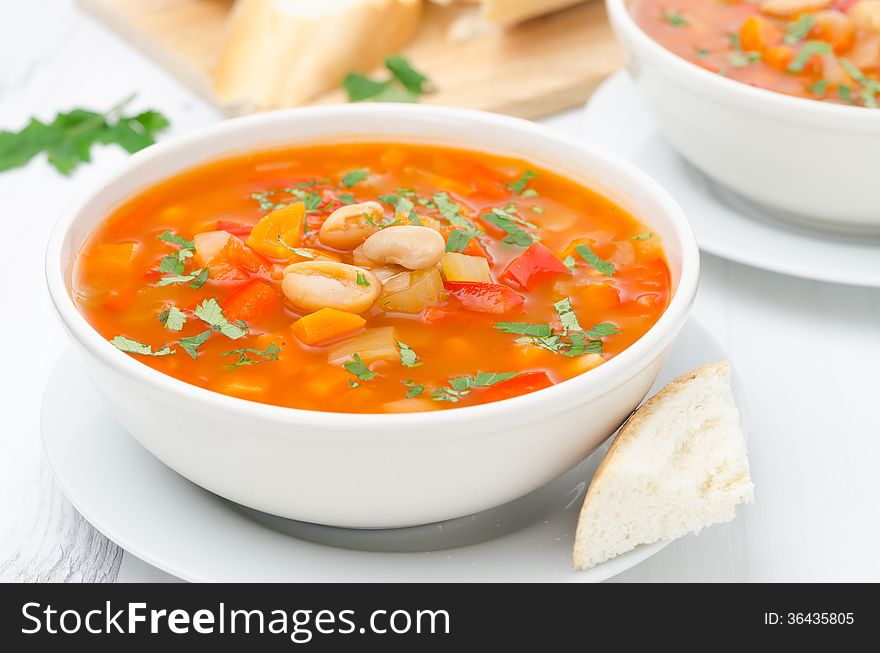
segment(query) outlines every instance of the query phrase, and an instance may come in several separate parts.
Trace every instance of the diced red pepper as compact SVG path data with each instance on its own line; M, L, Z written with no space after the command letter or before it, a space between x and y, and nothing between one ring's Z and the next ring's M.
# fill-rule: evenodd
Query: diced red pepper
M455 317L455 313L451 311L435 306L428 306L424 312L424 321L428 324L438 324L448 322L451 318Z
M535 242L522 254L511 262L501 275L502 280L515 282L524 288L530 290L551 280L568 271L565 265L545 246L539 242Z
M232 221L218 220L216 227L216 230L221 231L225 231L239 237L243 237L245 238L251 233L253 226Z
M208 264L211 279L220 281L241 280L247 279L253 274L269 275L271 271L270 265L259 255L239 239L235 237L229 239L226 245Z
M481 391L480 396L485 402L497 401L527 394L554 385L554 384L545 371L535 371L520 374L510 379L503 381Z
M239 287L223 300L221 304L225 317L229 320L243 320L247 322L259 320L274 312L279 311L282 307L282 301L277 291L269 284L256 278Z
M524 301L523 297L509 287L501 284L477 282L454 282L446 281L444 285L447 291L454 297L459 300L465 309L474 311L497 314L505 313L521 305Z

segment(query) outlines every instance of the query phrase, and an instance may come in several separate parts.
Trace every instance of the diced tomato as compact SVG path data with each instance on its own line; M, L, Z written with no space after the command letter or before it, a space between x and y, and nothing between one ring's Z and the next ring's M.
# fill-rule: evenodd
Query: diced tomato
M251 232L254 226L231 221L217 220L216 231L225 231L239 237L247 237Z
M551 280L569 271L565 265L545 246L539 242L535 242L522 254L511 262L501 275L502 280L515 282L524 288L530 290Z
M424 321L428 324L439 324L444 323L455 317L455 313L446 309L434 306L428 306L424 312Z
M277 291L267 283L256 278L242 285L225 298L221 304L225 317L230 320L243 320L247 322L259 320L282 308L282 301Z
M480 392L480 398L487 402L502 400L533 392L554 385L554 384L545 371L534 371L520 374L512 378L494 385Z
M269 275L272 267L259 255L239 239L235 238L230 238L219 254L214 257L208 264L211 279L220 281L241 280L247 279L252 275L258 274L263 275Z
M474 311L497 314L505 313L523 304L524 298L512 289L502 284L474 282L452 282L446 281L444 285L447 291L460 302L465 309Z

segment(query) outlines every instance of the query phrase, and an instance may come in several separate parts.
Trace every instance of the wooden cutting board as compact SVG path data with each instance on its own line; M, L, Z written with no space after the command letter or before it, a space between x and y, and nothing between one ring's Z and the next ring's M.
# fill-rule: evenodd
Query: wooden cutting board
M535 119L583 103L595 87L621 65L621 54L606 20L603 2L594 0L505 30L490 25L474 32L462 29L466 8L442 7L427 3L418 35L401 53L434 82L439 91L423 98L423 102L487 110ZM216 105L211 88L211 72L222 42L224 23L233 0L79 0L80 5ZM316 98L316 103L347 101L341 90Z

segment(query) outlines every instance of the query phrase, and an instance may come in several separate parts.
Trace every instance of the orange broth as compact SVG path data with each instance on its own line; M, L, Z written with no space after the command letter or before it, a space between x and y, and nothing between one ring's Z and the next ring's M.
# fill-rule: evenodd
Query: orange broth
M75 262L73 291L77 307L100 334L148 366L191 384L247 400L308 410L357 413L387 413L444 409L490 402L534 391L584 373L626 349L657 321L670 300L670 274L657 236L616 204L577 183L521 160L461 149L397 143L345 143L255 152L199 166L144 190L114 210L89 238ZM487 259L491 281L450 283L446 278L418 313L383 310L382 299L361 314L366 324L348 314L329 326L350 325L350 330L327 342L304 344L295 325L307 312L285 300L281 281L286 265L310 255L352 263L358 255L326 247L317 236L323 220L340 205L380 198L385 216L376 216L376 231L394 221L435 228L449 241L452 231L476 233L458 253ZM249 246L252 226L287 206L287 214L305 214L301 227L283 234L284 256L267 256L275 241ZM226 252L206 262L190 251L195 235L220 230L235 234L235 257ZM392 334L392 353L357 348L369 333ZM197 308L215 300L224 312L220 322L195 315ZM517 227L513 236L488 218L495 208ZM538 334L507 332L498 323L537 326ZM568 299L578 324L573 325L564 300ZM367 270L374 266L360 256L356 261ZM440 278L440 264L427 272ZM133 352L142 345L155 355ZM193 275L207 267L206 279ZM183 240L160 239L168 233ZM223 319L234 327L221 329Z

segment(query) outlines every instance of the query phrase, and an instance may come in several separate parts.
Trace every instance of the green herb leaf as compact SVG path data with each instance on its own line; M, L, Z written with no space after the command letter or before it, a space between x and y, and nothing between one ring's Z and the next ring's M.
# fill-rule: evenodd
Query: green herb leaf
M689 22L682 12L671 10L664 10L662 13L663 20L674 27L684 27L689 25Z
M405 398L409 399L414 398L420 395L424 392L424 385L420 384L416 384L412 379L407 379L400 382L405 385L409 388Z
M155 285L158 287L187 283L192 287L197 289L201 287L207 279L209 272L207 268L196 270L188 274L181 274L167 275L160 278Z
M524 229L518 224L515 216L510 212L503 209L494 208L490 214L485 214L480 217L485 220L499 227L508 234L501 242L523 247L527 247L540 239L536 235Z
M273 343L267 346L264 350L260 350L252 348L245 348L223 352L222 355L238 355L239 359L228 367L228 369L235 369L241 366L261 363L265 362L278 360L278 355L282 349ZM251 355L259 356L259 359L251 358Z
M410 211L407 217L408 221L412 224L416 226L423 226L422 220L415 211Z
M837 88L838 92L838 96L845 102L852 103L852 91L849 85L843 84L839 84Z
M175 245L183 249L190 250L194 250L195 246L194 242L170 232L165 232L158 235L157 238L167 243Z
M179 344L189 356L195 360L198 360L198 348L209 338L212 333L212 329L210 329L195 336L180 339Z
M414 350L404 343L398 340L397 342L399 349L401 364L407 367L413 368L423 365L423 363L419 361L417 355Z
M787 44L794 44L798 43L806 38L815 25L815 18L813 14L806 13L801 15L798 19L789 23L786 27L786 32L784 40Z
M406 59L400 56L392 56L385 59L385 66L398 81L411 93L418 96L428 91L428 87L431 83L426 76L414 69Z
M562 261L565 266L571 271L575 270L576 265L576 261L572 255L567 255Z
M574 331L582 331L580 324L571 304L570 298L565 298L553 304L562 325L564 335Z
M338 193L337 197L339 201L346 205L354 204L357 201L353 194L349 193Z
M76 109L66 113L59 113L50 124L32 118L28 124L18 132L0 131L0 172L23 166L39 154L45 152L49 163L64 175L70 175L80 164L91 162L91 148L97 144L116 144L131 153L154 143L156 135L170 125L165 117L154 111L148 111L129 117L121 115L124 107L133 99L132 95L105 113Z
M582 244L575 247L576 253L587 263L604 275L610 277L614 275L616 271L614 266L611 262L601 259L593 252L587 244Z
M503 333L509 333L537 337L547 337L552 335L552 330L550 326L546 324L520 323L511 322L501 322L493 324L495 329Z
M762 59L762 53L757 51L749 51L747 52L739 51L728 53L728 59L731 64L736 67L744 67L756 63Z
M599 323L593 327L584 331L587 337L593 339L598 339L603 337L622 333L614 324L608 323Z
M535 172L527 168L516 181L507 185L507 188L518 195L522 195L526 189L526 187L530 180L538 176Z
M347 172L342 178L341 182L345 187L350 188L358 183L367 179L369 175L369 171L362 169L358 169Z
M368 287L371 285L370 282L366 276L362 271L358 270L356 273L356 285Z
M440 192L433 195L432 199L434 204L440 212L441 215L450 225L458 227L468 233L481 234L482 232L472 221L461 215L461 207L456 203L451 200L446 192Z
M638 241L645 240L653 237L655 233L651 232L647 232L649 233L645 233L637 235L632 237L631 240Z
M390 83L389 81L375 81L359 73L348 73L344 79L342 85L348 96L349 102L358 102L374 98L387 89Z
M278 242L287 249L298 256L310 260L316 258L310 251L290 246L289 244L284 241L282 235L279 234L277 238Z
M446 248L446 252L463 252L470 242L477 234L459 229L455 229L449 233Z
M174 306L170 306L158 314L158 320L167 328L172 331L180 331L186 323L186 315L178 308Z
M242 322L231 323L224 315L221 307L215 298L211 298L203 301L194 311L194 315L210 326L212 331L216 331L229 338L235 340L247 335L247 330L246 325L241 327Z
M449 387L442 387L436 390L432 394L433 401L441 401L458 402L464 396L470 393L470 389L476 387L488 387L517 376L519 372L490 373L479 372L474 376L464 376L451 378L449 381Z
M151 346L144 344L132 339L122 336L116 336L110 342L121 351L128 353L152 356L163 356L172 355L176 352L166 345L154 352Z
M824 79L820 79L807 87L810 92L819 97L824 97L827 91L828 85L829 85L828 81Z
M364 381L369 380L376 376L376 372L370 370L357 353L353 354L353 360L344 364L343 367L350 373L356 376L359 380Z
M802 72L809 60L816 55L827 55L832 53L832 47L828 42L822 41L809 41L804 44L799 52L789 64L787 68L788 71L797 73Z

